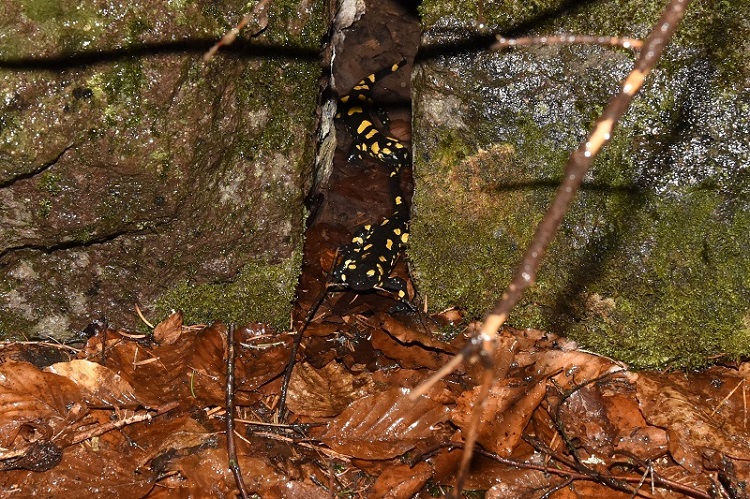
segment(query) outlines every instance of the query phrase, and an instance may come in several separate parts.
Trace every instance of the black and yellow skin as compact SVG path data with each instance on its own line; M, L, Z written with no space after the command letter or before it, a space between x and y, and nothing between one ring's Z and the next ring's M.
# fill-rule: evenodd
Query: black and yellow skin
M358 82L348 94L340 99L336 117L343 119L354 140L350 160L356 157L362 158L363 155L368 155L395 169L396 174L399 168L410 163L409 149L397 139L383 134L376 128L371 115L373 112L377 114L383 126L387 126L389 121L386 113L375 104L372 99L372 87L383 78L393 73L405 64L407 60L403 59L398 63L368 76Z
M371 97L371 87L378 81L402 67L407 61L403 60L390 67L370 75L359 82L348 95L341 99L340 114L354 138L354 145L360 156L364 153L389 166L389 183L392 211L390 215L379 222L361 226L355 233L351 241L339 249L339 256L332 271L332 283L343 285L356 292L365 292L377 289L383 289L396 292L400 300L408 305L406 284L403 279L390 276L408 241L409 210L403 201L399 173L402 167L409 165L411 161L408 148L396 139L381 134L375 127L366 111L374 107ZM388 122L387 115L379 118L385 126Z
M400 197L394 199L397 209L388 217L376 224L368 224L361 227L355 234L351 242L340 249L340 257L332 273L334 281L345 285L356 293L378 289L384 289L396 292L400 300L407 301L406 284L403 279L396 277L389 277L408 240L408 213Z

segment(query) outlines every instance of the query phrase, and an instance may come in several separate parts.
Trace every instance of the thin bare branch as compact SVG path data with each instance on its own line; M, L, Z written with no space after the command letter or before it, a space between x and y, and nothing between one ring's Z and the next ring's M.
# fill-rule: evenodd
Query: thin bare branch
M496 43L491 46L491 50L500 50L500 49L534 45L558 45L581 44L611 46L619 46L628 49L640 49L643 45L643 41L635 38L589 35L552 35L532 36L509 39L498 35Z
M229 466L234 476L241 498L246 499L249 497L246 490L237 456L234 438L235 434L234 429L234 374L235 352L234 339L235 325L231 323L228 327L227 375L226 373L226 427L227 449L229 462Z
M240 23L227 33L215 44L206 53L203 58L204 62L208 62L218 51L221 47L232 44L238 36L241 29L242 29L252 21L256 23L250 33L251 37L256 36L266 28L268 24L268 10L270 0L262 0L257 3L252 12L244 16Z
M547 212L539 225L531 242L506 291L492 311L485 318L477 338L483 345L479 350L481 356L493 359L498 331L507 319L510 312L520 299L525 289L534 283L542 259L547 249L594 159L604 145L610 140L613 129L629 107L635 95L640 89L645 78L655 66L682 18L690 0L670 0L646 39L632 70L623 82L620 92L611 100L585 141L570 155L563 179ZM460 494L463 477L473 452L479 419L476 415L483 413L486 397L481 397L475 406L464 449L464 454L456 481L456 493ZM493 376L485 376L484 383L492 384ZM489 386L482 388L482 393L488 393Z

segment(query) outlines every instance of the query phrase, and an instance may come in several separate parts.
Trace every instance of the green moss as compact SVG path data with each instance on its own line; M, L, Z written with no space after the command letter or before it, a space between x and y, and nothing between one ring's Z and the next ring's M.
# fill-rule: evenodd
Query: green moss
M202 323L219 320L241 324L252 322L269 323L279 330L286 330L289 326L289 316L296 286L301 257L300 253L296 252L293 257L278 265L258 264L249 264L242 269L234 282L226 283L208 283L196 285L187 281L180 282L158 300L156 307L159 314L166 317L173 308L184 311L186 323Z
M52 202L48 199L41 199L38 204L37 215L42 218L46 218L50 215L52 208Z
M616 357L639 367L661 367L672 364L691 367L705 366L715 354L734 361L750 352L750 330L747 326L748 304L750 300L750 263L745 253L750 227L750 216L743 212L724 220L718 214L723 201L720 195L708 190L697 190L681 201L660 200L658 209L644 209L635 220L639 235L652 246L643 265L644 273L626 281L620 277L629 270L627 265L613 265L603 272L600 279L587 291L586 297L594 293L611 298L613 307L606 321L591 307L568 326L572 336L589 348ZM636 240L622 249L623 256L635 251Z
M25 0L23 4L24 13L31 19L38 22L43 22L53 20L59 17L62 17L65 12L62 0Z
M44 173L40 178L38 182L38 187L41 191L51 195L52 197L56 196L62 192L61 181L61 176L57 174L49 173Z
M33 329L34 323L11 311L5 310L0 315L0 341L23 341L29 339L27 332Z
M310 138L288 133L294 129L312 129L315 121L314 114L309 112L315 105L317 99L316 82L319 75L319 69L316 64L273 58L260 62L257 66L249 67L241 76L242 85L238 94L238 102L247 110L269 109L268 120L262 127L259 136L251 138L241 145L246 155L253 157L254 152L259 150L285 153L293 149L299 149Z

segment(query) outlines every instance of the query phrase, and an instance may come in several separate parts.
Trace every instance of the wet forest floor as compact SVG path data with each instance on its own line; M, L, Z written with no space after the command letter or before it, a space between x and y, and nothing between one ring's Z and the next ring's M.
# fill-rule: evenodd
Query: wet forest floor
M289 386L286 416L280 419L277 411L284 370L288 365L294 332L278 333L256 323L236 329L231 350L225 324L184 325L178 312L145 335L99 323L90 325L88 342L77 347L40 342L4 343L0 350L0 497L235 497L239 488L230 469L226 433L228 360L233 352L236 460L247 492L265 498L394 497L442 497L450 493L483 370L478 364L463 365L414 401L406 395L448 362L474 332L477 324L465 324L458 309L430 316L420 311L391 312L396 301L389 293L329 292L305 332ZM750 364L715 366L701 372L632 372L624 365L578 349L574 343L545 331L504 329L499 336L495 381L480 418L479 444L465 488L476 497L747 497L750 463L747 392ZM293 321L298 328L323 291L338 248L349 241L353 228L388 215L388 171L374 160L347 161L348 142L340 143L327 189L319 195L306 240L305 259ZM406 57L412 63L419 40L418 21L389 3L379 3L359 29L347 34L350 54L342 54L334 76L344 92L363 76ZM379 85L375 94L391 116L390 133L409 142L409 65ZM411 189L411 171L402 171L402 190ZM407 264L401 260L394 274L408 279Z

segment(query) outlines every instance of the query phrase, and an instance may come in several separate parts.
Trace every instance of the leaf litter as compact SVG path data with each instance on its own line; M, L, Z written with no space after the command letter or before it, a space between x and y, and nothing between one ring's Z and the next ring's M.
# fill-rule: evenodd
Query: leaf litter
M465 431L476 399L481 366L469 365L439 382L414 402L405 395L447 361L471 332L473 324L451 342L426 332L442 318L415 320L413 314L367 313L368 304L383 297L360 297L353 315L322 314L316 319L319 332L302 342L306 351L291 375L287 421L278 422L274 411L293 336L255 324L236 331L235 391L237 452L247 491L262 497L436 497L448 493L459 460ZM701 372L632 372L614 361L577 350L574 344L547 332L504 328L499 339L497 377L481 416L479 446L466 487L485 491L485 497L632 497L634 489L639 497L745 497L750 469L750 432L747 402L749 364L713 367ZM0 350L0 492L3 497L235 497L237 488L227 463L225 399L227 340L225 325L185 326L176 312L146 337L109 327L100 328L79 351L69 350L67 361L60 361L60 346L28 343L5 343ZM327 361L318 367L307 358L313 353Z

